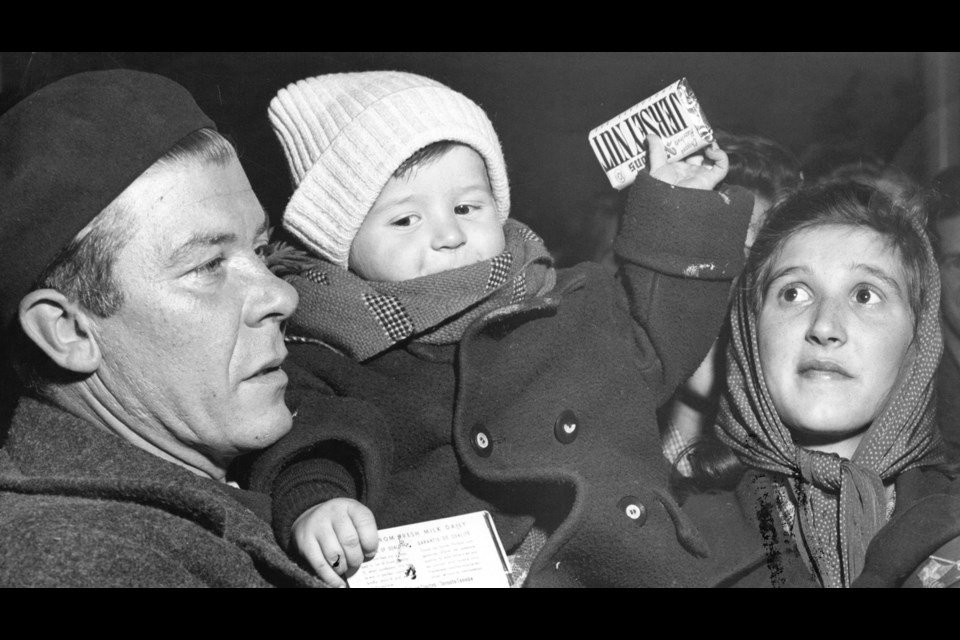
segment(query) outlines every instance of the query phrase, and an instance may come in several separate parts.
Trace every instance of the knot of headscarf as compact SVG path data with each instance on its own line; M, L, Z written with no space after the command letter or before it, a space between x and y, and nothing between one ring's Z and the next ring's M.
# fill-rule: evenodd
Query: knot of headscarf
M817 518L801 518L798 525L804 539L815 539L817 543L810 545L816 553L823 547L829 548L834 542L830 532L839 524L837 535L838 554L820 553L818 572L828 586L848 586L836 578L846 573L852 576L860 575L868 542L884 523L887 503L885 487L879 474L873 470L843 458L836 454L813 451L798 447L796 451L801 480L824 492L837 495L837 516L817 523ZM795 484L795 493L799 491Z
M942 348L939 314L940 281L931 247L927 244L928 259L924 282L926 293L914 335L914 353L878 416L872 422L850 460L798 447L774 408L761 368L758 350L757 320L746 286L739 287L735 304L731 308L731 338L728 348L728 367L717 425L717 435L746 465L786 478L791 484L797 500L797 517L794 529L800 547L804 547L823 586L847 586L860 574L867 545L887 517L884 481L891 481L907 469L942 461L941 441L934 425L935 406L933 401L935 375Z
M796 453L800 476L805 481L825 490L839 492L842 483L844 460L836 454L830 454L798 448Z
M538 235L517 220L509 219L504 222L505 248L498 256L463 267L404 281L394 282L366 280L347 270L319 258L299 267L299 272L285 277L299 292L300 304L288 323L287 336L321 341L360 361L366 360L396 345L410 340L434 344L452 344L458 342L467 326L477 318L496 308L549 292L555 285L556 277L551 256Z

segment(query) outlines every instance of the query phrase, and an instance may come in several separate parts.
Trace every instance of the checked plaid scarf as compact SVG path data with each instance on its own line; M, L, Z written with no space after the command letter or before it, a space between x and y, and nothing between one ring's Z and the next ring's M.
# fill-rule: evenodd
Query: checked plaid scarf
M557 282L552 259L540 238L530 229L516 220L508 219L504 224L505 250L493 258L460 268L400 282L367 281L347 270L317 258L300 265L298 272L284 276L299 292L300 304L287 329L288 339L320 341L359 361L367 360L398 344L411 341L433 344L457 343L468 325L491 310L549 292Z

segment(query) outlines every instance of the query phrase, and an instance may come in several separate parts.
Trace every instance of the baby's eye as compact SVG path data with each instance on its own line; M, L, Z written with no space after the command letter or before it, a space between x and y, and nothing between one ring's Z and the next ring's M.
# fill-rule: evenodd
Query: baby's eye
M464 215L468 214L472 211L472 207L468 205L464 204L459 204L454 207L454 212L458 215Z
M415 220L415 216L409 215L411 216L406 216L396 219L391 222L391 226L404 227L408 227L412 225Z
M881 297L873 290L867 287L859 287L855 293L855 298L858 303L866 305L875 304L879 303L881 301Z
M810 299L809 293L803 287L792 285L782 288L780 295L781 299L788 303L796 303L805 302Z
M267 262L267 258L269 254L269 244L264 244L255 248L255 252L261 261L265 263Z

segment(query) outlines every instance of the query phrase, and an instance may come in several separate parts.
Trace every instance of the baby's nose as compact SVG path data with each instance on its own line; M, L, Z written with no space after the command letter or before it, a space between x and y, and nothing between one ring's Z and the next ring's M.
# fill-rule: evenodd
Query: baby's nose
M439 217L433 225L433 247L436 250L449 249L455 249L464 244L466 240L466 236L458 220L453 213Z

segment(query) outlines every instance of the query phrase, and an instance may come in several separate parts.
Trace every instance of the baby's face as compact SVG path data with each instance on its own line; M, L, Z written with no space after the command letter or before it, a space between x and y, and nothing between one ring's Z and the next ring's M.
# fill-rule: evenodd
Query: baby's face
M363 279L379 281L403 281L465 266L494 257L504 251L505 239L482 157L468 146L455 146L442 156L414 169L402 178L390 178L365 219L352 244L348 267Z

